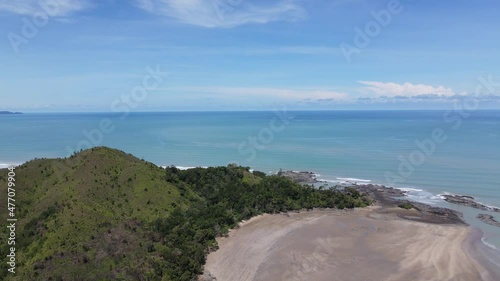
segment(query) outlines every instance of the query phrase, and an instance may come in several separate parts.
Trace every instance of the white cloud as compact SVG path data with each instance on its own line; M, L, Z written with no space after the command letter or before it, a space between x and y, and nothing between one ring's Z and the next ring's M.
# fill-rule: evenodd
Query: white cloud
M455 95L454 91L450 88L446 88L442 86L435 87L430 85L405 83L404 84L390 83L378 82L370 81L360 81L358 82L367 86L361 89L365 92L374 93L378 96L393 97L414 97L426 95L436 95L446 97L450 97Z
M271 88L249 88L227 87L222 88L213 88L214 92L226 95L235 96L253 96L276 97L286 99L300 100L307 99L326 99L343 100L348 98L348 95L345 93L333 91L325 90L297 90L293 89Z
M278 1L273 4L264 4L257 6L250 3L250 0L135 0L137 6L149 12L166 16L182 23L211 28L230 27L251 23L262 24L274 21L287 20L295 20L305 18L305 13L301 6L297 5L296 0L282 0Z
M91 5L85 0L45 0L41 1L37 0L0 0L0 11L5 11L16 14L24 15L28 15L47 14L54 17L63 17L68 15L74 12L88 8Z
M253 99L258 98L275 98L299 101L304 100L317 100L344 101L350 99L348 94L341 92L319 89L296 89L274 88L246 87L174 87L170 88L159 88L154 91L177 92L185 92L205 95L218 98L249 98Z

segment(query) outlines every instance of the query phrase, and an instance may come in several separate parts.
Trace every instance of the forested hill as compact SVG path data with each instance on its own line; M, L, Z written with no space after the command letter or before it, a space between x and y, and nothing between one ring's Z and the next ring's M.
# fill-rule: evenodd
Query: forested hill
M259 172L250 172L248 168L233 166L181 171L174 167L163 169L117 150L101 147L79 153L65 159L40 159L31 161L16 168L16 258L16 274L7 273L7 263L1 264L0 280L193 280L201 273L207 252L217 249L215 238L226 233L240 221L265 212L270 213L318 207L351 208L368 204L368 200L355 191L321 190L301 186L281 177L269 176ZM7 194L7 170L0 171L0 193ZM2 255L9 253L7 243L2 243ZM7 240L7 229L2 228L2 242ZM3 222L7 219L6 210L1 210Z

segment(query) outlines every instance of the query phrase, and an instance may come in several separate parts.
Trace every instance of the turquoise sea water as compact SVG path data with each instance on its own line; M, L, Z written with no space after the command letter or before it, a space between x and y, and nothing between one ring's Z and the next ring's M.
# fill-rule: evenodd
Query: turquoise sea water
M207 112L133 113L127 116L111 113L64 113L9 115L0 115L0 168L10 164L18 164L37 157L64 157L81 148L87 148L91 145L103 145L120 149L162 166L173 165L185 167L223 165L235 163L266 172L275 172L282 169L311 171L317 173L319 178L335 183L347 181L369 182L408 188L411 199L458 209L464 213L469 223L482 229L485 233L485 241L500 248L500 229L485 225L474 218L478 212L469 208L449 205L441 199L440 194L449 193L475 196L479 202L500 207L500 111L453 112L437 111L342 111L288 112L278 111L274 112ZM491 213L499 220L500 214Z

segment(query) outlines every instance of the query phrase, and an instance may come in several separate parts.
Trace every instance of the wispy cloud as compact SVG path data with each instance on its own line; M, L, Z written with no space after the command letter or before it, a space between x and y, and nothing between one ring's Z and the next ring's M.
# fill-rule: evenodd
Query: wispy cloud
M187 45L183 46L179 45L175 46L169 45L140 45L136 46L128 46L129 48L140 51L145 50L149 53L154 52L159 52L166 53L173 56L181 55L198 56L266 56L281 55L316 56L333 56L340 55L341 51L336 47L305 45L281 45L237 46L191 46ZM95 44L100 44L111 41L106 35L101 37L81 37L81 41L89 42Z
M236 98L241 97L246 98L251 97L252 99L259 98L268 98L266 99L276 98L299 101L305 100L334 101L340 101L349 99L349 95L343 92L321 89L298 89L276 88L252 87L173 87L169 88L159 88L154 91L177 92L185 92L202 94L217 98Z
M367 86L361 89L364 92L375 94L380 97L387 97L391 98L398 97L398 98L405 97L413 97L431 95L433 96L450 97L455 95L455 92L451 88L447 88L443 86L434 87L430 85L405 83L404 84L390 83L379 82L369 81L357 81L360 83Z
M274 21L290 20L294 21L305 17L305 10L294 0L288 0L272 1L275 3L270 3L258 5L251 4L249 0L241 0L237 1L225 0L135 0L137 6L149 12L166 16L182 23L211 28L224 28L233 27L245 24L262 24Z
M28 15L47 14L54 17L62 17L70 15L70 14L90 7L90 3L86 0L49 0L45 1L33 0L0 0L0 11L3 11L21 15Z

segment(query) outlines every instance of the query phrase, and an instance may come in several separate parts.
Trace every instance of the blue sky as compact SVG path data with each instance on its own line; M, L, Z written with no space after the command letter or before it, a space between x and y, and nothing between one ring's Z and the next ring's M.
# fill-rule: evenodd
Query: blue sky
M496 0L446 0L442 1L428 0L277 0L132 0L128 1L98 0L0 0L0 110L39 111L113 111L125 99L133 99L129 109L137 111L188 110L266 110L285 106L290 109L424 109L451 108L453 103L468 98L479 99L482 109L500 108L500 2ZM169 74L150 82L147 90L139 92L144 80L150 78L147 68ZM140 100L133 92L142 93Z

